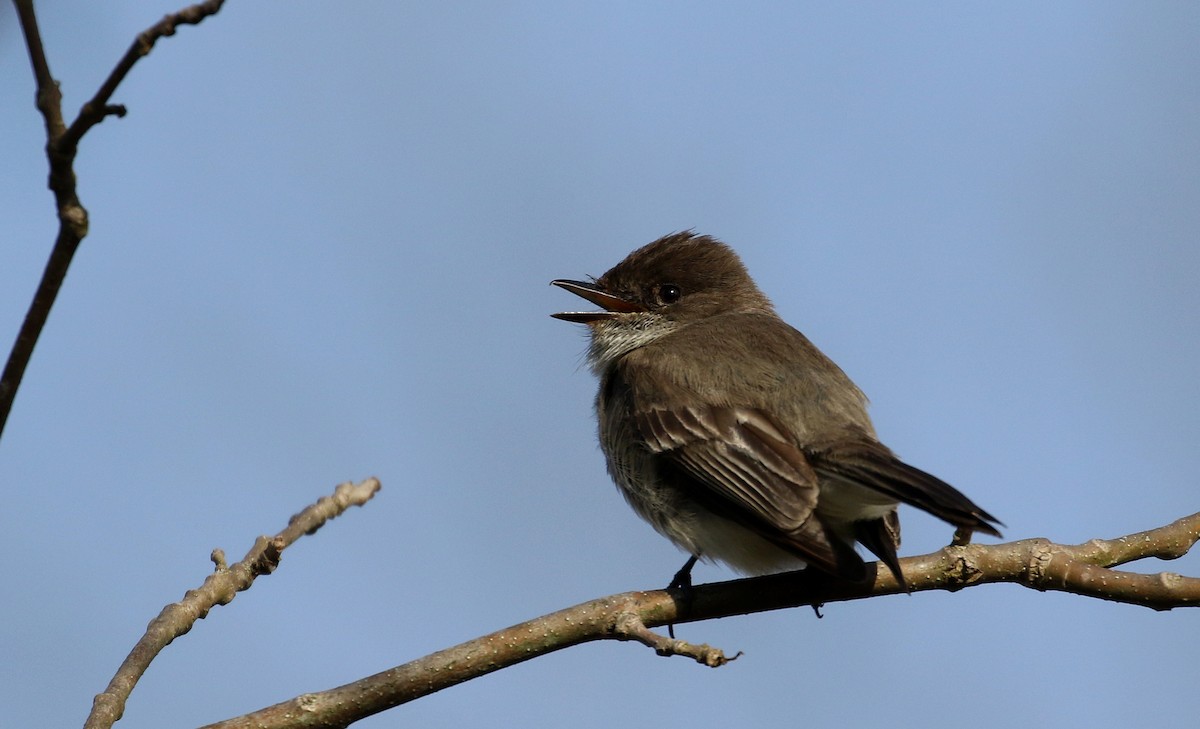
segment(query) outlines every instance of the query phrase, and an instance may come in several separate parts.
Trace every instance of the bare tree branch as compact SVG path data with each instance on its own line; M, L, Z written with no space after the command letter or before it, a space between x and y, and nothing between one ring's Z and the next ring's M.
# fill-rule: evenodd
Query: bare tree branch
M278 565L282 551L303 536L314 533L328 521L338 516L351 506L361 506L373 497L380 487L378 479L370 478L359 484L343 483L336 488L332 496L324 497L291 518L287 527L273 537L260 536L242 561L227 568L222 550L214 550L212 558L216 568L200 587L187 592L181 601L166 606L148 626L145 633L128 655L103 693L95 697L92 710L85 724L85 729L107 729L121 718L128 697L150 664L164 648L176 638L190 631L196 621L204 618L214 606L229 604L238 592L248 589L258 576L272 573Z
M331 690L304 695L243 716L209 725L203 729L342 728L363 718L454 685L545 654L590 641L611 639L641 642L663 656L682 655L708 666L720 666L731 660L721 650L655 634L649 628L757 612L895 594L902 590L887 569L878 570L872 583L859 585L837 582L811 570L697 586L687 593L662 590L624 593L595 600L519 624ZM1117 571L1109 568L1149 557L1172 559L1182 556L1200 539L1200 512L1156 529L1111 540L1093 540L1080 545L1058 545L1040 538L995 545L952 545L934 553L900 560L912 591L959 589L989 583L1010 582L1042 591L1054 590L1163 610L1179 607L1200 607L1200 579L1167 573L1148 575Z
M83 105L78 116L66 131L61 142L63 146L73 148L88 130L109 115L124 116L126 112L124 105L112 105L108 103L117 88L139 59L149 54L158 39L174 35L179 25L197 25L206 18L219 12L225 0L206 0L166 16L157 23L139 34L92 99Z
M52 75L43 45L32 0L14 0L37 86L36 105L44 120L47 134L46 150L49 163L49 188L54 192L60 228L42 277L0 377L0 434L2 434L29 361L79 245L88 232L88 214L77 195L76 179L73 167L79 141L86 132L109 115L124 116L126 107L108 103L112 95L138 59L148 54L157 39L174 34L180 24L196 24L219 11L225 0L208 0L167 16L139 35L93 98L83 105L78 117L67 127L62 112L62 98L58 83Z

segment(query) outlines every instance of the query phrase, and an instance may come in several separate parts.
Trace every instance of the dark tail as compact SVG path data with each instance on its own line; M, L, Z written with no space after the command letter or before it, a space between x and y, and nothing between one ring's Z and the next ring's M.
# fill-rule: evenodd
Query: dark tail
M897 500L919 508L955 526L1000 537L1000 533L994 525L1003 525L1000 521L977 505L958 490L934 476L902 462L882 444L866 439L839 443L812 453L813 467L820 473L870 488Z

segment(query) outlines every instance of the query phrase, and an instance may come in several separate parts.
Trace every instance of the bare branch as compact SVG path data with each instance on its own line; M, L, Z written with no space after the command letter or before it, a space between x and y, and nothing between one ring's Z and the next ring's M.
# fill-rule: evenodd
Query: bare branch
M92 99L84 104L78 116L66 132L62 140L64 148L74 148L85 133L109 115L124 116L126 112L125 106L108 103L118 87L138 60L149 54L158 39L174 35L179 25L197 25L206 18L219 12L225 0L206 0L166 16L157 23L139 34Z
M31 0L14 0L37 85L36 107L43 115L46 125L48 139L54 139L66 132L61 110L61 95L57 83L53 78L49 68Z
M619 640L634 640L653 649L658 655L666 657L674 655L688 657L708 667L719 667L738 658L742 655L740 651L732 657L727 657L722 650L705 644L695 644L653 632L646 625L640 616L631 611L618 616L613 627L613 637Z
M338 688L302 696L246 715L209 725L203 729L335 728L348 726L358 720L468 680L558 650L591 641L610 639L641 642L662 656L682 655L714 668L733 660L718 649L661 636L648 628L784 608L829 603L898 593L902 590L888 570L882 568L868 584L841 583L809 570L698 586L687 592L661 590L624 593L594 600L487 635ZM1107 567L1149 557L1173 559L1185 554L1200 538L1200 512L1166 526L1113 540L1093 540L1077 546L1056 545L1042 538L995 545L952 545L934 553L900 560L911 591L960 589L986 583L1011 582L1039 590L1056 590L1163 610L1178 607L1200 607L1200 578L1118 572Z
M60 89L49 68L31 0L14 0L29 54L37 87L36 105L44 120L47 136L46 148L50 163L50 187L55 193L60 223L60 229L42 278L0 378L0 433L2 433L24 373L79 242L87 233L87 214L75 194L73 155L64 158L57 150L57 141L67 132L62 115Z
M14 0L37 86L36 105L44 120L47 134L46 150L49 163L49 188L54 192L59 222L59 232L38 286L0 378L0 434L2 434L29 361L79 245L88 232L88 213L78 198L73 166L79 141L88 130L110 115L125 116L125 107L107 102L138 59L148 54L159 37L173 35L180 24L195 24L219 11L225 0L208 0L170 15L140 34L93 98L84 104L78 117L67 127L62 114L62 99L58 82L53 78L43 45L32 0Z
M176 638L190 631L196 621L204 618L214 606L229 604L238 592L248 589L258 576L272 573L278 566L282 551L301 537L315 532L329 520L335 518L351 506L361 506L373 497L380 487L378 479L370 478L359 484L344 483L338 486L332 496L324 497L291 518L287 527L273 537L260 536L243 560L230 567L225 566L224 553L218 549L213 551L212 558L216 568L200 587L187 592L181 601L166 606L148 626L146 631L122 664L104 692L95 697L92 711L85 724L85 729L107 729L121 718L128 697L154 658Z

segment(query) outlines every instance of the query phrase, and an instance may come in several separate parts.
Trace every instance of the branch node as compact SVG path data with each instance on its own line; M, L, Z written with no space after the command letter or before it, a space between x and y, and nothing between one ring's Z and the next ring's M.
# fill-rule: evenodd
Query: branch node
M1178 573L1172 572L1161 572L1158 576L1160 583L1165 590L1175 590L1185 583L1185 578Z
M1046 590L1042 585L1049 567L1054 556L1053 545L1049 540L1042 538L1030 539L1029 558L1026 563L1025 576L1025 583L1041 591Z
M969 543L944 547L944 551L951 562L944 571L945 581L943 586L947 591L954 592L971 585L983 579L984 573L978 565Z
M88 213L84 207L78 203L78 199L74 199L67 204L60 208L59 214L62 227L69 229L78 240L82 240L87 235L89 227ZM51 188L53 188L55 183L52 177Z

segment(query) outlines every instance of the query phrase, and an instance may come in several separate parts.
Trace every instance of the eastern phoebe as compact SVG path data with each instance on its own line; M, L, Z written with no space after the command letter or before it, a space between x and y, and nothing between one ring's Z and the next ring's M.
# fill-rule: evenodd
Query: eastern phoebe
M588 325L591 337L588 361L601 382L596 402L600 441L611 476L635 511L691 557L671 585L688 586L695 559L717 560L747 574L761 574L811 565L835 577L858 582L872 576L853 546L857 540L877 556L905 587L896 552L900 537L896 511L900 501L918 507L963 530L998 535L997 520L949 484L900 460L878 440L866 410L866 397L841 369L777 315L731 248L713 238L682 231L641 247L595 281L554 280L555 284L601 307L604 311L556 313L555 318Z

